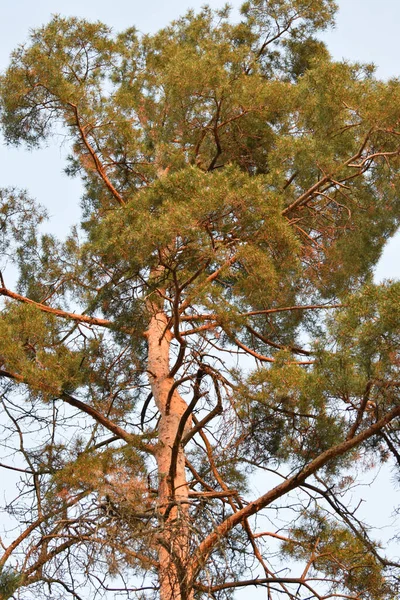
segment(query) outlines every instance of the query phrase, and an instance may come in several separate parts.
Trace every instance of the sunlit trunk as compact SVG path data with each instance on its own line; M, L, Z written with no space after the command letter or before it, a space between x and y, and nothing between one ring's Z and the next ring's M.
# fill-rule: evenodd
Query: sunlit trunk
M156 455L159 482L158 503L160 518L164 520L164 527L159 536L159 545L158 550L160 566L160 600L190 600L193 596L187 589L186 583L189 554L188 499L188 489L185 470L185 458L182 448L178 449L175 474L171 477L171 466L172 450L181 418L187 407L177 390L171 391L174 381L170 375L170 347L172 335L167 327L168 319L165 313L154 307L147 334L148 342L148 371L154 399L160 414L159 437ZM189 418L186 428L192 426Z

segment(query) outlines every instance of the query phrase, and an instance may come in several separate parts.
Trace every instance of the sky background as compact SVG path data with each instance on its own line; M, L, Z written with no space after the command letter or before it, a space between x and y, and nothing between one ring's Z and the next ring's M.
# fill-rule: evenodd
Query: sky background
M191 8L198 8L205 3L199 0L148 0L144 3L137 0L71 0L67 2L63 0L16 0L2 4L0 26L0 71L6 68L12 50L27 39L29 30L48 22L52 14L83 17L89 20L101 20L118 31L134 25L144 33L155 31ZM378 76L385 79L400 76L400 39L398 33L400 18L400 0L340 0L336 28L323 35L334 58L376 64ZM46 206L52 218L47 229L59 235L65 234L71 225L79 219L80 182L63 175L64 161L68 148L62 138L56 139L50 146L39 151L29 152L22 149L7 148L0 137L0 187L14 186L27 189L31 195ZM376 272L376 279L400 278L400 234L388 243ZM391 513L393 494L387 471L378 478L372 509L378 526L382 517ZM252 599L264 598L265 594L260 588L252 594ZM212 0L208 4L215 8L223 6L224 0ZM13 272L6 273L6 284L13 282ZM241 4L235 0L232 4L236 10ZM256 486L262 492L263 482L259 481Z

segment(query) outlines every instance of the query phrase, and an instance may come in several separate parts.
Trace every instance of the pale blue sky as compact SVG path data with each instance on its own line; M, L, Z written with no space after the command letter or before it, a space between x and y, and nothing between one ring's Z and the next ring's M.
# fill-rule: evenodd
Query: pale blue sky
M0 32L0 70L7 66L10 51L26 40L29 29L47 22L54 13L84 17L90 20L100 20L119 30L134 25L143 32L155 31L190 8L198 8L205 3L201 0L148 0L144 3L137 0L68 0L40 0L36 2L29 0L17 0L5 3L1 10ZM384 78L397 76L400 72L399 58L400 42L398 28L400 21L400 0L340 0L336 28L324 36L334 57L375 63L378 68L378 75ZM53 218L51 225L52 230L62 235L69 225L78 220L80 188L78 180L72 180L63 175L64 157L68 149L65 145L60 147L58 141L54 146L30 153L5 147L0 144L0 187L16 186L28 189L31 195L47 206ZM400 277L400 262L396 257L400 256L400 234L389 245L380 263L378 273L379 277ZM210 0L209 5L219 8L225 4L224 0ZM240 7L241 1L235 0L230 3L236 8Z
M118 30L134 25L144 32L154 31L180 15L190 8L198 8L204 4L203 0L148 0L144 3L140 0L112 0L54 0L17 0L4 3L1 11L0 34L0 68L5 68L9 54L14 47L25 40L27 31L31 28L39 26L49 20L52 14L57 13L67 16L78 16L93 20L100 20ZM336 57L343 57L376 63L379 67L381 76L395 76L399 73L398 60L400 43L398 33L400 18L400 1L393 0L339 0L339 10L336 29L328 37L330 47ZM225 0L211 0L206 3L215 8L225 5ZM234 0L228 3L237 8L242 2Z

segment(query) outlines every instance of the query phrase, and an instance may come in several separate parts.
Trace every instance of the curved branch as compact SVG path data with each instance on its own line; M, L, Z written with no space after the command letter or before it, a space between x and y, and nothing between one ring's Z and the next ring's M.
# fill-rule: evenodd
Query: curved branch
M182 416L179 423L174 442L172 447L170 464L169 477L171 484L173 495L174 493L174 482L176 474L177 464L179 449L186 424L189 418L192 414L192 412L200 398L200 387L201 381L205 373L202 369L199 369L197 373L196 380L194 386L194 392L193 397Z
M59 513L58 507L56 510L46 515L41 516L29 525L10 545L6 548L4 553L0 560L0 568L2 568L15 549L37 528L43 523L47 520L50 519ZM72 507L91 492L85 491L81 492L74 497L69 500L66 504L66 508Z
M137 435L129 433L89 405L75 398L65 391L60 393L58 397L63 401L89 415L101 425L119 438L134 446L138 449L151 453L155 452L154 447L142 441L141 437ZM0 377L4 377L30 386L29 382L25 381L24 377L19 374L0 369Z
M311 356L312 354L311 352L303 349L299 347L289 345L287 346L279 344L267 338L263 335L256 331L252 326L246 325L247 331L253 335L265 344L277 349L284 350L288 350L296 354L302 354L307 356Z
M101 425L120 438L139 449L149 452L154 453L154 448L150 445L143 442L140 436L132 434L128 432L106 417L89 405L79 400L66 392L61 392L60 397L63 401L89 415Z
M85 127L81 123L81 122L77 107L75 104L69 103L74 113L76 122L82 141L89 153L92 158L96 168L96 170L105 184L106 186L113 196L121 206L125 206L125 202L123 198L113 185L107 175L104 168L99 159L95 151L89 142L87 136L85 132Z
M274 363L276 362L274 358L268 357L257 352L253 350L241 342L238 338L234 337L233 339L234 343L248 354L254 357L258 360L262 362ZM290 364L303 365L311 365L315 363L315 361L290 361Z

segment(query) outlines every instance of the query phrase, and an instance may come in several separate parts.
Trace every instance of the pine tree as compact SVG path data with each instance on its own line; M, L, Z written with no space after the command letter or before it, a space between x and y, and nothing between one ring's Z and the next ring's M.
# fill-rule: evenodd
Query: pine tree
M89 598L126 591L127 597L179 600L231 597L240 587L265 586L267 599L335 598L389 600L399 593L399 565L388 557L352 505L351 491L364 471L385 462L399 467L400 283L372 284L372 273L386 241L397 230L400 214L400 82L379 82L370 66L334 62L317 34L332 24L336 7L333 0L251 0L243 5L240 22L231 21L229 10L191 12L154 35L140 35L133 27L116 36L104 24L58 17L31 34L29 43L16 49L0 83L2 128L7 143L35 148L62 130L72 144L66 172L83 180L82 221L63 242L39 232L46 212L18 188L1 190L1 252L20 268L16 291L1 280L0 366L4 456L14 448L18 458L2 462L20 474L18 497L5 508L20 524L4 541L0 575L0 598ZM253 498L254 475L263 495Z

